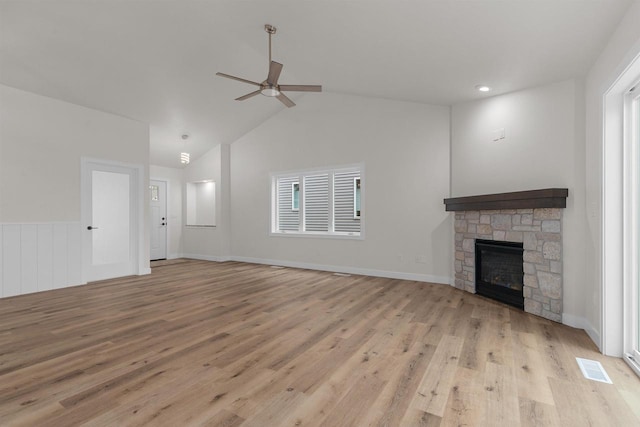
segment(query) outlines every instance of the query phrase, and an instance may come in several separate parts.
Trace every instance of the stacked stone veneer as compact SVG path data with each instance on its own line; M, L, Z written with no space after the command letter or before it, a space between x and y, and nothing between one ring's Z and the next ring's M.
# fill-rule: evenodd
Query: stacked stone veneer
M522 242L524 250L523 256L524 266L524 311L558 322L562 322L562 210L558 208L487 210L455 212L455 287L475 294L475 239L480 239L515 242Z

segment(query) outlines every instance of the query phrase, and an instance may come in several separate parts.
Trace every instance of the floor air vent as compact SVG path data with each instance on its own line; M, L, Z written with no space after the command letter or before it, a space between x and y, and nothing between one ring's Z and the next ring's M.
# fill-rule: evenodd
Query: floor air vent
M272 265L270 267L274 269L283 269L286 267L282 266Z
M351 275L352 274L342 273L333 273L333 275L343 277L350 277Z
M576 360L585 378L596 381L612 384L612 382L600 362L588 359L576 358Z

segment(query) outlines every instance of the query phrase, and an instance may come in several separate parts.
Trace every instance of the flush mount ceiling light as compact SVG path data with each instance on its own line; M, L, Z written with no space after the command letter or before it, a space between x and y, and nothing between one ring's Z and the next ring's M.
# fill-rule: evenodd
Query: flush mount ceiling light
M185 150L185 152L180 152L180 157L181 163L186 165L190 163L190 155L186 150L186 141L189 137L189 135L184 133L181 137L184 142Z
M477 85L475 86L476 90L477 90L481 92L488 92L492 89L488 86L484 85Z

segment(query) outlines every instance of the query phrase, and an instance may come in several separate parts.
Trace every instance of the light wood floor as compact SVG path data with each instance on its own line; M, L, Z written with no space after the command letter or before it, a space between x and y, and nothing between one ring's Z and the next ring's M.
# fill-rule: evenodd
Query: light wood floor
M305 426L636 426L640 425L640 381L621 360L602 356L583 331L566 327L443 285L358 276L338 277L330 273L246 264L179 260L154 267L151 276L127 278L0 300L0 425L64 426L73 425L106 426L134 425ZM611 385L583 379L574 357L600 360L615 384Z

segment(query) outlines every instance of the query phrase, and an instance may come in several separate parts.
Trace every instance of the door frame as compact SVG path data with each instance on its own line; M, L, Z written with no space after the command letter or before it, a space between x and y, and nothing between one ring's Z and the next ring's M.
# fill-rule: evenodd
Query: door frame
M625 92L624 99L624 116L623 120L624 132L623 136L624 148L624 213L623 218L624 236L624 253L623 328L623 358L639 376L640 374L640 356L638 338L639 311L638 292L640 277L638 266L640 239L639 215L640 211L640 151L638 145L640 141L640 84L640 78L634 82L633 87Z
M625 135L624 120L626 94L640 75L640 53L620 70L609 87L604 92L602 99L602 129L601 162L602 177L600 239L601 244L600 251L600 304L601 302L599 348L603 354L616 357L623 357L625 349L624 328L625 290L635 274L628 267L637 262L634 257L631 239L627 233L633 233L631 219L632 196L629 192L632 188L629 174L633 153L629 151L628 136Z
M165 188L166 192L165 197L165 212L167 220L166 219L165 235L166 233L165 246L166 259L171 259L171 255L169 249L169 239L170 233L169 231L172 226L172 222L169 221L170 215L169 193L170 193L169 179L165 178L159 178L149 177L149 184L152 181L159 181L165 183ZM151 244L149 241L149 248Z
M131 232L133 275L150 274L151 270L148 266L148 258L145 263L145 239L144 202L146 193L144 187L145 169L143 165L86 157L81 157L80 185L81 219L81 232L85 232L87 226L91 224L91 190L88 175L91 165L125 168L131 170L132 188L130 210L131 218L133 218ZM88 255L92 249L89 245L89 239L84 238L84 233L82 239L82 282L87 283L89 275Z

